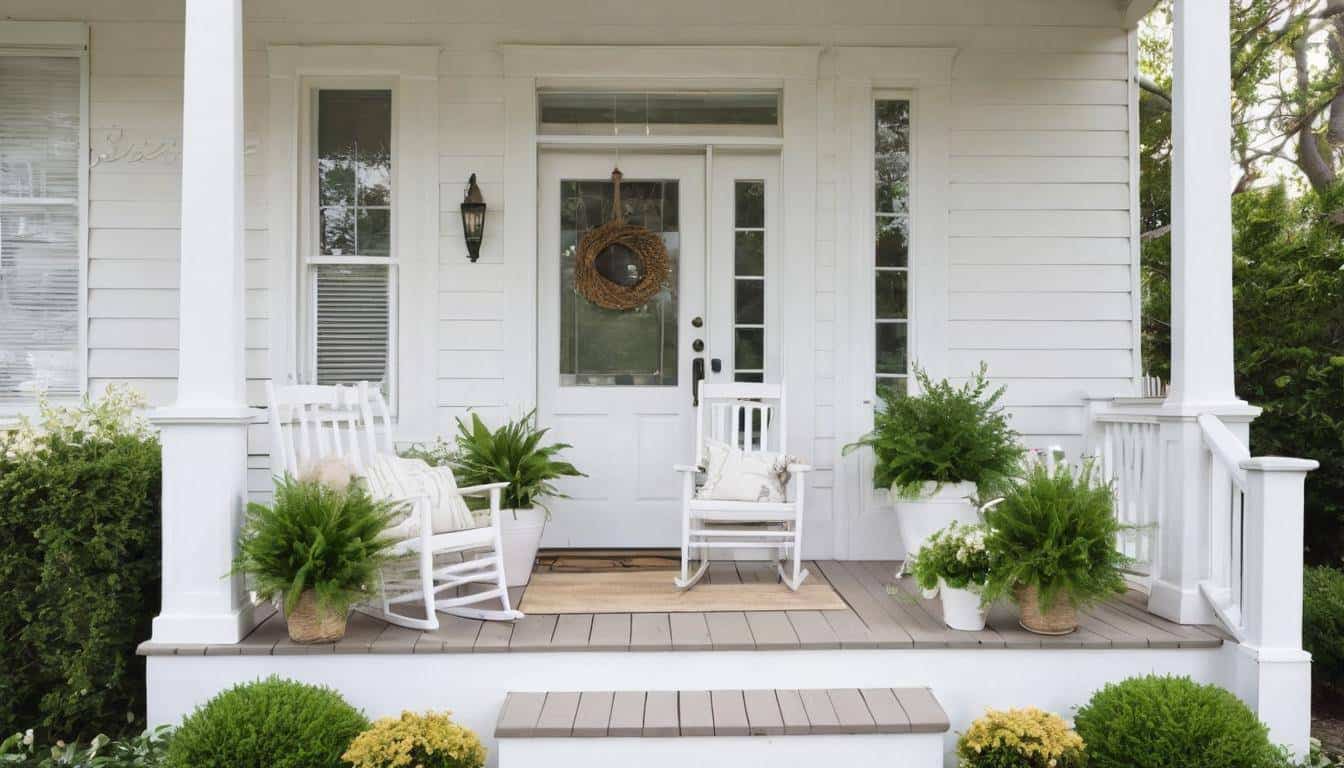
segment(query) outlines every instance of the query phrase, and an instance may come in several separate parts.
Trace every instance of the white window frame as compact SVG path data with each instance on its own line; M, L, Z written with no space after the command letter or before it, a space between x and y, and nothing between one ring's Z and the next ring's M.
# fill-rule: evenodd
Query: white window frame
M397 413L399 404L399 366L398 343L400 336L399 312L400 278L399 240L397 222L402 196L399 192L401 179L398 174L400 146L397 113L399 95L396 81L385 78L311 77L303 79L301 89L300 136L300 186L302 203L300 207L299 270L295 297L303 311L296 319L300 353L299 370L301 383L317 384L317 289L314 281L315 267L329 265L386 266L389 277L388 401L393 413ZM318 99L321 91L384 90L391 94L391 156L393 160L391 179L389 256L327 255L321 254L318 180L315 173L318 130Z
M868 247L863 265L869 277L869 289L866 301L870 320L870 336L866 346L867 364L863 370L870 372L866 399L877 405L878 399L876 382L879 378L904 379L906 393L911 391L915 365L922 365L916 356L918 327L915 295L917 226L915 191L918 184L918 153L916 127L919 107L915 92L909 90L875 89L868 104L867 120L871 161L868 174L867 209L871 214L868 220ZM908 104L909 176L907 183L907 255L905 268L879 267L876 262L876 221L879 215L876 198L876 104L882 101L903 101ZM903 323L906 329L906 369L904 374L882 374L877 371L876 328L883 322L876 314L876 284L880 271L904 272L906 276L906 316Z
M0 21L0 55L43 57L70 57L80 59L80 92L79 101L80 119L78 161L77 237L79 280L77 355L79 394L51 399L56 405L76 402L88 393L88 292L89 228L88 223L90 174L89 78L88 26L81 22L54 22ZM9 398L0 403L0 426L17 416L32 416L37 410L36 402L20 398Z
M276 384L296 383L311 371L313 354L305 344L308 303L305 256L316 252L315 231L306 229L316 210L315 188L303 177L311 173L310 154L313 99L311 88L377 88L393 90L393 197L391 242L395 252L385 261L395 263L389 400L396 405L394 436L397 441L426 441L436 436L439 423L437 402L440 206L438 126L439 116L438 70L440 46L412 45L272 45L267 50L269 104L265 146L268 210L270 368Z

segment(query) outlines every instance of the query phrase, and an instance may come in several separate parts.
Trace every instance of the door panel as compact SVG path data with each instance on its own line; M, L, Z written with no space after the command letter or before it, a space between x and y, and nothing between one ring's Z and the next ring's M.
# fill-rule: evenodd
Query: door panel
M703 338L691 319L705 316L704 174L703 157L676 155L621 155L624 218L661 234L674 269L670 284L645 306L626 311L605 310L592 304L574 290L573 274L576 245L584 232L609 220L612 206L611 154L543 154L540 161L538 395L541 423L552 428L554 439L575 445L568 454L588 477L563 482L560 487L573 498L555 500L543 545L557 547L674 546L679 540L679 483L671 465L689 460L692 450L692 342ZM639 278L629 255L617 252L599 258L598 269L614 280Z

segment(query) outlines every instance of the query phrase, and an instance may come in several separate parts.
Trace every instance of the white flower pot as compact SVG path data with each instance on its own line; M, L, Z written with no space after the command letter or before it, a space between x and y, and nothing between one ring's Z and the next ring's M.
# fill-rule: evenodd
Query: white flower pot
M505 577L507 586L516 587L526 586L530 578L545 526L546 512L539 508L501 509L500 519Z
M939 590L945 624L953 630L972 631L982 631L986 625L987 612L981 604L981 597L979 593L966 589L952 588L940 579Z
M972 523L978 522L978 510L968 499L975 496L977 489L975 483L944 484L939 489L936 483L928 482L922 486L918 495L912 499L896 497L894 501L898 530L905 548L907 562L919 551L932 533L948 526L951 522Z

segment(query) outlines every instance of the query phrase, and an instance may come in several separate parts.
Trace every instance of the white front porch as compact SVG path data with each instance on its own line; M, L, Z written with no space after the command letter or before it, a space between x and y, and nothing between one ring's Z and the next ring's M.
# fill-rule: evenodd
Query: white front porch
M139 335L144 315L176 342L168 373L111 367L125 339L93 353L91 378L141 378L164 387L164 592L151 646L176 652L150 658L152 721L172 718L228 682L272 673L345 686L353 702L377 713L405 707L451 707L485 734L506 689L934 685L962 726L981 706L1028 704L1065 710L1107 680L1157 670L1227 685L1256 707L1278 741L1301 751L1307 739L1309 659L1300 648L1302 484L1311 462L1249 457L1245 448L1254 410L1233 389L1230 211L1226 194L1229 73L1226 7L1177 0L1171 390L1162 402L1124 402L1138 393L1137 194L1132 24L1145 5L1023 3L959 12L936 3L907 3L910 19L845 7L823 25L766 28L770 4L735 10L704 3L669 22L653 3L626 47L595 17L551 30L542 3L519 3L480 23L458 10L420 26L413 3L387 3L391 20L324 19L316 2L262 10L237 0L187 0L183 17L152 7L154 36L186 31L181 47L141 59L185 61L181 73L139 73L139 19L110 19L105 38L122 44L94 88L128 124L141 119L139 87L182 88L181 242L137 235L113 200L97 210L94 259L114 248L181 258L176 272L128 283L121 271L95 270L95 336ZM1146 606L1117 606L1116 621L1159 627L1163 639L1221 624L1238 639L1202 647L1089 647L1082 633L1072 648L1011 648L1012 626L995 625L1002 649L899 646L809 648L788 618L798 648L706 653L679 647L670 617L666 653L648 657L619 648L590 649L544 654L512 644L575 623L541 615L523 624L478 626L471 648L490 638L514 651L505 655L420 653L420 637L361 654L241 655L260 636L240 582L228 579L242 503L271 477L249 386L293 374L298 214L303 79L374 77L400 93L398 120L428 127L398 149L409 205L398 226L415 279L408 281L403 326L447 330L403 334L396 348L402 364L402 438L420 440L451 428L451 416L470 406L501 415L542 401L539 304L555 297L539 267L541 153L554 149L537 132L537 89L548 84L721 87L765 84L783 96L782 135L769 148L780 176L781 376L801 405L794 436L819 470L816 539L827 557L868 557L889 544L860 459L842 459L839 448L864 430L872 402L872 329L872 114L874 94L898 93L915 104L912 354L939 377L989 357L1010 383L1009 401L1031 439L1103 454L1133 521L1157 526L1143 554L1148 571ZM479 170L493 206L482 263L467 265L453 218L461 175ZM667 144L637 138L564 147L668 151ZM132 171L97 190L135 186ZM101 14L69 1L72 16ZM1038 111L1071 127L1042 126Z

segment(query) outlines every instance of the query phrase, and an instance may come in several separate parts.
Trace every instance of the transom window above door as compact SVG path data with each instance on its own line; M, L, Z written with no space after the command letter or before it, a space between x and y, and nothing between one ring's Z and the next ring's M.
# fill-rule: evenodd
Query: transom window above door
M539 91L538 96L538 133L544 135L670 136L676 135L780 137L780 93L773 91L728 91L626 92L592 91Z

